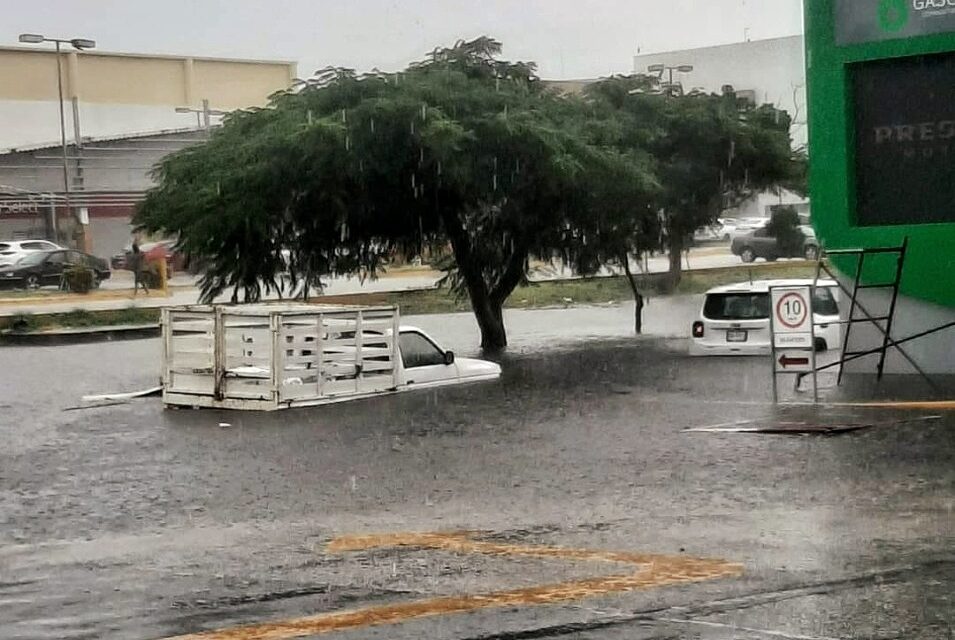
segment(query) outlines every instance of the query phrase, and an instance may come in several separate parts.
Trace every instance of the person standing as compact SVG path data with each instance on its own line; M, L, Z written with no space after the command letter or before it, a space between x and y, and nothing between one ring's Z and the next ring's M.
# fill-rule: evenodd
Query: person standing
M144 255L141 251L137 239L133 239L132 248L130 259L130 266L134 275L134 298L138 293L139 286L141 285L145 294L148 295L148 288L143 277L144 261Z

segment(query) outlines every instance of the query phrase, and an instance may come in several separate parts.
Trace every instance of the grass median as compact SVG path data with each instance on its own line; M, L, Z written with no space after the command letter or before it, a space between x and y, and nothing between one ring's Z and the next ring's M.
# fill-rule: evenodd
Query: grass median
M629 284L624 276L603 277L535 282L517 288L506 303L507 308L545 308L578 305L624 303L633 300ZM815 263L799 261L784 262L690 271L685 273L679 287L670 294L659 294L666 274L638 275L641 290L648 296L702 293L712 287L752 279L813 277ZM64 313L14 315L0 318L0 329L22 333L84 328L158 324L160 313L158 308L131 307L121 309L88 311L80 309ZM462 312L471 311L467 299L457 298L444 289L429 289L384 293L371 293L313 297L311 302L331 304L368 305L397 304L404 315Z

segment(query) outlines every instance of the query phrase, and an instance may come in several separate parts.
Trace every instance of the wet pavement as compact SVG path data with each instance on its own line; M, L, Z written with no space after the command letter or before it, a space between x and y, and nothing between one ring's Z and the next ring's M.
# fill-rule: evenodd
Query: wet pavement
M774 409L770 404L769 358L688 358L682 335L699 302L687 297L650 310L649 337L631 338L628 306L508 312L511 343L500 382L270 414L162 410L157 398L102 408L72 410L83 394L140 389L156 384L158 340L47 348L0 348L0 426L0 638L165 638L207 630L224 630L214 638L709 638L952 638L955 622L955 415L839 407ZM686 428L746 421L763 424L800 421L823 423L854 421L877 424L873 428L829 436L686 432ZM408 318L463 355L473 354L477 334L469 315Z

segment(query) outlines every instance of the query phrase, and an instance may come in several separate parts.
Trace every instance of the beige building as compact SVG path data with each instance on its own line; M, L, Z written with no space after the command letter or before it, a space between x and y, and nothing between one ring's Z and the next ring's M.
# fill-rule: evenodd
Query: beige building
M78 244L104 257L121 250L130 237L130 218L144 191L151 186L150 170L163 156L207 138L206 118L215 126L214 114L266 104L271 94L289 88L296 76L296 64L289 62L64 51L60 57L64 95L69 206L65 197L56 56L50 48L0 48L0 240L44 237L68 244Z
M196 114L175 112L176 107L201 108L205 99L213 110L226 111L265 104L271 93L288 88L296 75L296 64L292 62L147 55L70 50L67 46L61 55L62 78L66 108L67 137L73 142L79 136L102 137L188 127L198 124ZM0 47L0 150L57 142L60 136L56 54L51 48L37 47Z

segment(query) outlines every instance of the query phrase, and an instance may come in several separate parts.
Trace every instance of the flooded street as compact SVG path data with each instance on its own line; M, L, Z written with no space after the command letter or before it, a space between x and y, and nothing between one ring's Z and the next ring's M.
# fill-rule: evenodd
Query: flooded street
M955 417L870 409L772 409L768 358L690 359L681 338L699 307L699 298L651 301L647 337L631 338L631 306L508 312L511 345L498 382L267 414L162 409L159 399L74 411L82 394L134 390L155 385L159 372L158 340L0 350L4 379L0 394L5 445L0 452L0 621L0 638L164 638L218 629L210 638L346 637L351 638L950 638L955 620ZM795 420L879 423L877 427L833 437L684 432L687 428L749 420L761 424ZM462 355L476 354L477 332L470 314L407 318Z

